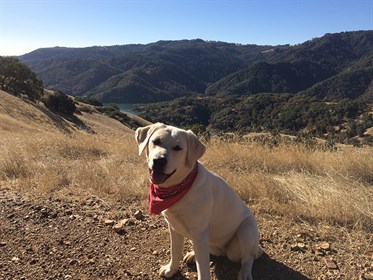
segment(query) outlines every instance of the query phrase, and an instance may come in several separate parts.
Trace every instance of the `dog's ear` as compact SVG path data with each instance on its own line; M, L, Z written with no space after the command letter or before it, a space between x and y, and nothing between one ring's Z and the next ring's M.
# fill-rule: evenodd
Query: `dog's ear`
M139 147L139 154L140 156L143 152L148 143L150 138L154 132L158 129L163 126L166 126L162 123L157 123L143 127L140 127L136 129L135 136L136 141Z
M187 141L188 145L187 150L187 164L189 167L193 167L193 166L197 160L201 158L205 152L206 148L205 146L190 129L187 132Z

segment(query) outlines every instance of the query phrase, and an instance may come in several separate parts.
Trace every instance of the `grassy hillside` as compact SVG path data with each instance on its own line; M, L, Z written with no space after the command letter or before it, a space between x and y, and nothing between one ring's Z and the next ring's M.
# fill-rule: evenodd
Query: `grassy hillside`
M0 107L0 132L1 136L0 143L0 181L4 184L9 184L38 191L53 191L80 186L82 191L90 189L98 192L112 189L111 192L120 187L117 183L123 184L127 175L133 174L133 170L129 169L130 164L140 164L140 160L133 151L133 131L116 120L97 113L84 113L75 116L78 120L70 121L47 110L44 106L31 103L0 91L1 102Z
M147 188L146 166L143 157L139 157L133 131L112 119L96 113L84 113L76 116L81 121L79 126L45 110L44 108L0 91L1 102L0 107L0 185L24 189L34 192L49 193L72 194L77 195L88 192L103 197L114 199L121 198L125 200L137 197L142 200L146 200ZM234 141L225 139L213 138L206 143L207 151L202 160L206 166L225 178L246 202L250 203L258 213L276 213L291 219L313 223L320 221L333 225L337 224L349 228L372 229L372 212L373 190L373 148L358 148L342 146L333 151L309 147L305 145L280 141L274 146L250 138Z

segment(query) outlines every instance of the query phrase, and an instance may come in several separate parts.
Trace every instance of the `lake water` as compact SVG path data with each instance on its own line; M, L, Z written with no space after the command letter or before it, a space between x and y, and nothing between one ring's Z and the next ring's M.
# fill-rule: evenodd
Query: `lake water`
M132 114L137 115L140 113L134 109L138 105L136 104L119 103L104 103L105 106L107 106L111 104L114 104L118 106L122 112L128 113Z

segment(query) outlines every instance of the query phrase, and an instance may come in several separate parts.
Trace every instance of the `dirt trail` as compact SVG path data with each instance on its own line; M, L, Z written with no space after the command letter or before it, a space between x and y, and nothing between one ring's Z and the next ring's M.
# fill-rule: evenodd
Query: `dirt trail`
M169 259L169 240L167 226L162 217L151 217L146 214L146 199L137 199L109 203L95 196L90 195L74 196L46 196L12 190L7 187L1 187L0 195L0 279L160 279L157 269ZM372 247L369 247L371 236L367 233L355 231L350 233L341 228L334 228L322 225L312 226L305 223L290 221L282 217L262 213L257 215L262 234L261 244L267 253L255 262L253 272L254 279L372 279ZM211 257L211 278L223 280L235 279L240 265L230 262L225 258ZM196 267L182 264L179 273L172 279L196 279ZM123 219L123 228L117 232L113 230L112 225ZM192 246L187 241L186 251Z

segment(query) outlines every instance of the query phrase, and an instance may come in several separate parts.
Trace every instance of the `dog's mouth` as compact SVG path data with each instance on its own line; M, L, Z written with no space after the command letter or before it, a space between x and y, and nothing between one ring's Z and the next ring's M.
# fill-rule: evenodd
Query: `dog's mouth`
M168 174L159 171L153 170L149 170L150 172L150 179L154 184L158 185L163 183L173 175L176 171L175 169L172 173Z

